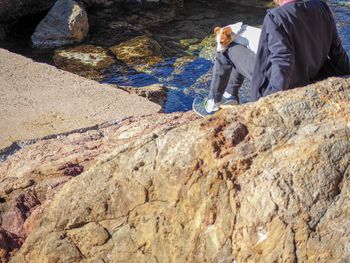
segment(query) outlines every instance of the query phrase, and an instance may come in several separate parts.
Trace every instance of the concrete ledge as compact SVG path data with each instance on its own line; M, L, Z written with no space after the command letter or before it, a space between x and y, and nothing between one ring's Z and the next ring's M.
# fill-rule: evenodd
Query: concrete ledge
M113 120L119 120L131 116L140 116L155 113L161 110L160 106L136 95L130 94L113 86L101 84L58 69L52 66L36 62L21 56L0 48L0 149L9 146L13 142L19 140L27 140L45 136L55 133L61 133Z

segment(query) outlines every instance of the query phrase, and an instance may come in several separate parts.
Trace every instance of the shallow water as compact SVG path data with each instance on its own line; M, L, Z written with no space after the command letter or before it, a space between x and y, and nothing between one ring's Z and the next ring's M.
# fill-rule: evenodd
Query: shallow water
M157 83L162 83L170 89L164 111L168 113L178 111L186 111L192 109L192 102L195 96L208 94L211 76L212 61L202 58L195 54L194 59L185 63L179 63L182 65L178 67L177 58L171 58L165 59L164 63L159 64L152 67L146 72L138 72L133 68L125 66L114 66L107 70L105 79L102 81L105 83L111 83L123 86L130 86L139 87ZM330 1L329 3L334 12L337 23L338 30L344 46L350 56L350 6L349 1L341 1ZM245 82L240 91L240 100L242 104L249 100L249 83Z
M332 9L333 9L337 23L338 32L341 39L342 39L342 43L348 54L349 56L350 54L350 1L345 1L340 0L336 1L330 1Z

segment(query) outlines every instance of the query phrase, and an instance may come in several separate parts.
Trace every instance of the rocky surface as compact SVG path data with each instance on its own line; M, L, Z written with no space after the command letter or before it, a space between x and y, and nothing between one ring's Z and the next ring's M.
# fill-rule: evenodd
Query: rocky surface
M79 75L85 77L96 80L100 80L102 77L102 70L110 66L116 62L114 58L107 49L101 47L89 45L83 45L74 47L56 50L53 58L55 65L59 68Z
M115 55L118 59L140 71L146 71L149 66L153 66L163 61L160 45L156 41L151 38L147 36L140 36L112 47L110 49Z
M67 137L39 141L9 157L0 167L1 182L8 190L1 194L1 216L18 218L16 226L5 225L6 236L28 236L18 253L12 258L11 262L255 262L344 262L350 257L349 240L350 187L349 168L350 151L349 132L349 120L350 79L333 78L307 87L276 94L252 103L221 111L210 118L198 120L191 113L164 115L155 115L140 119L129 119L115 125L80 134L72 134ZM15 207L27 207L16 214L5 212L14 210L16 202L22 204ZM18 199L14 196L21 194L27 196Z
M141 97L116 89L112 86L101 84L55 68L51 66L35 62L31 60L4 50L0 48L0 81L1 85L0 94L0 149L9 146L15 141L20 141L43 137L51 134L60 133L91 126L108 121L119 120L131 116L137 116L159 112L161 107Z
M197 117L190 113L181 113L170 115L155 115L147 117L132 117L113 125L106 123L81 134L75 133L65 136L58 136L54 139L46 140L39 140L34 144L26 147L10 157L4 162L0 164L0 262L4 262L16 252L42 215L44 210L51 202L56 193L60 190L65 183L97 164L103 156L108 156L115 148L128 147L135 139L146 138L155 132L185 124Z
M88 17L86 11L76 2L72 0L58 0L51 9L43 20L40 22L31 38L34 47L41 48L48 48L57 47L82 41L87 36L89 29Z
M153 85L142 87L118 87L121 88L127 91L132 94L136 94L140 96L144 97L153 102L163 107L167 99L168 91L169 91L167 87L161 84L153 84Z

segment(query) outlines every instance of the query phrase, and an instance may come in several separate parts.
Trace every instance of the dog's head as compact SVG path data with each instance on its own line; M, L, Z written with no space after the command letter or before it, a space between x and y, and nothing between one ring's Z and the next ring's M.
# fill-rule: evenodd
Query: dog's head
M216 35L217 47L217 51L220 52L225 51L234 39L235 35L231 28L227 26L227 27L222 28L220 27L216 27L214 30L214 34Z

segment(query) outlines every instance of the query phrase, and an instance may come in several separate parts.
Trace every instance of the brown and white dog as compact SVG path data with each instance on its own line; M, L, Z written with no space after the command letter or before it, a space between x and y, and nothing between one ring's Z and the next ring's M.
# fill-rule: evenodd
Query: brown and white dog
M242 21L238 23L234 24L223 27L215 27L214 34L216 35L217 49L218 52L224 52L233 41L237 43L245 46L249 49L256 53L257 51L259 40L261 32L261 29L243 24Z

